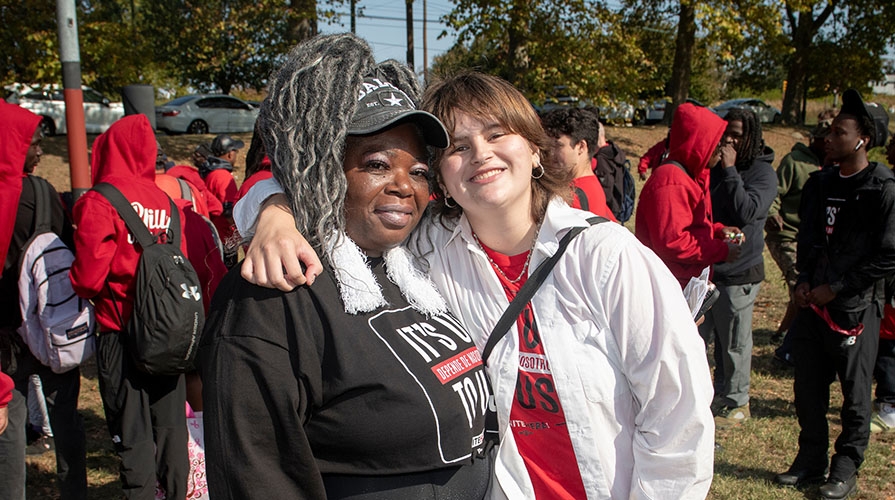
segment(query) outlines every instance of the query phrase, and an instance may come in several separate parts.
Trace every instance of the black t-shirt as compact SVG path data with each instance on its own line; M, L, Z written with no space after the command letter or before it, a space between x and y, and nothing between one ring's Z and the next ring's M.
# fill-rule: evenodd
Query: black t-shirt
M373 261L373 271L389 304L370 313L346 314L330 268L310 287L301 287L288 293L251 286L232 271L221 283L214 298L199 353L200 370L203 380L209 485L216 484L234 498L315 498L324 495L323 475L338 474L343 482L354 476L377 476L418 473L472 464L474 451L482 445L488 389L478 350L457 320L449 315L426 317L410 307L398 288L388 280L383 263Z
M825 213L824 226L824 234L829 242L836 229L836 224L840 218L840 211L847 207L849 198L855 190L864 184L867 176L871 174L872 168L866 168L848 177L843 177L838 174L836 179L828 183L823 201Z

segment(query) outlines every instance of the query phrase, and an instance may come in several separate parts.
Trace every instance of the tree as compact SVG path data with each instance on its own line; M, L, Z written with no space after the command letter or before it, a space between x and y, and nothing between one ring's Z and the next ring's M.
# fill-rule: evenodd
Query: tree
M669 93L672 99L671 105L666 107L664 118L665 124L670 124L675 108L686 100L689 94L692 66L692 58L696 40L696 9L690 0L681 0L679 7L679 15L677 35L675 43L673 70L669 86Z
M215 88L226 94L236 86L260 89L265 85L270 74L294 44L294 38L311 34L316 21L304 27L301 20L308 18L307 13L291 6L287 0L156 0L143 6L144 28L153 33L145 35L150 39L156 63L162 64L185 84L204 90ZM306 2L298 4L308 7Z
M753 16L753 22L764 19L766 24L740 37L741 44L733 49L736 55L737 65L731 68L734 74L733 81L739 87L757 92L779 88L786 82L782 111L784 123L794 124L803 122L802 110L805 98L826 95L834 91L840 92L850 87L865 89L868 82L881 77L882 59L887 45L895 34L895 3L877 0L748 0L764 10L761 16Z
M644 33L625 24L621 13L610 11L603 2L591 0L552 0L540 2L485 0L459 0L451 14L447 16L448 24L458 32L457 44L446 54L436 59L433 70L436 74L449 72L457 68L474 68L503 77L536 102L553 95L557 86L563 86L565 92L601 104L613 99L632 99L645 90L655 88L657 68L651 54L645 54L638 44L639 36Z
M54 70L42 64L48 55L56 51L55 20L55 3L50 0L23 2L19 0L0 0L0 22L4 28L0 32L0 76L6 83L16 81L22 83L42 82L54 77ZM55 73L58 74L60 66L57 60Z

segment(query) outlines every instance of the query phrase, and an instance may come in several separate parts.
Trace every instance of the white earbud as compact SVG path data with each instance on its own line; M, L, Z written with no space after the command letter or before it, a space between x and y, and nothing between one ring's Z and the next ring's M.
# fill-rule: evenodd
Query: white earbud
M864 140L862 139L860 139L858 143L856 145L854 149L854 151L858 151L864 144Z

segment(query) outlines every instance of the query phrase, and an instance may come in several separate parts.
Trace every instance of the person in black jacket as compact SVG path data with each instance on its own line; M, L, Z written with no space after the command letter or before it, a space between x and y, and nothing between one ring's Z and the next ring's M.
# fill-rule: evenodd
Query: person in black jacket
M763 230L768 211L777 193L776 175L771 164L774 157L773 151L764 145L760 123L752 111L743 109L732 109L726 116L727 126L722 141L721 165L711 170L710 185L713 218L717 222L741 228L742 234L733 240L741 246L740 258L734 261L715 264L713 280L721 293L720 298L709 311L699 329L707 344L715 339L715 396L712 406L716 427L723 427L743 422L750 417L749 392L752 350L752 319L753 305L764 277Z
M884 143L888 132L880 120L874 120L874 106L865 104L856 90L850 89L843 94L843 105L826 139L826 160L834 164L812 174L805 186L800 214L797 263L799 275L793 298L801 308L792 327L795 379L794 384L795 404L800 426L799 451L788 471L775 477L778 484L791 485L823 479L829 463L829 474L819 492L825 499L847 498L857 490L856 477L869 441L871 409L871 378L877 349L884 291L884 278L895 271L895 175L884 165L868 162L867 149ZM835 443L835 452L828 462L828 428L826 413L829 407L829 385L839 376L843 395L841 415L842 430Z
M594 172L603 188L608 207L618 219L621 215L624 196L624 169L627 168L625 152L614 143L606 139L605 127L602 123L598 122L597 152L594 156L593 166Z

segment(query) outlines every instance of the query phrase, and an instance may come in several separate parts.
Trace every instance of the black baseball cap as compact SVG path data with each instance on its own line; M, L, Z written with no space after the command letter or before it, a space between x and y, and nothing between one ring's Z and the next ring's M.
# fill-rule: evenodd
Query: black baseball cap
M357 108L348 129L348 135L366 135L376 133L401 122L410 122L418 125L428 145L440 148L446 148L449 144L449 136L444 126L434 115L416 108L412 100L401 90L381 75L365 77L359 95Z
M220 134L213 141L210 148L213 155L218 156L229 153L230 151L242 149L245 145L243 141L237 140L225 134Z
M888 125L889 119L888 114L884 108L876 103L865 103L856 89L848 89L843 94L843 104L839 112L858 117L866 117L870 119L874 125L874 129L872 139L873 140L872 147L880 146L884 145L888 137Z

